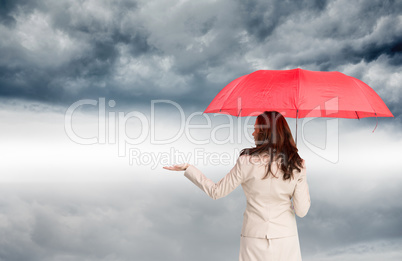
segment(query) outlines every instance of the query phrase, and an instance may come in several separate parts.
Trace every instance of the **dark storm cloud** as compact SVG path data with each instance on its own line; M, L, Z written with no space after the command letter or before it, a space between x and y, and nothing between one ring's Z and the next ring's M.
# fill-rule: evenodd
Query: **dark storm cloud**
M249 34L254 36L260 42L264 41L280 23L285 22L288 18L291 15L307 9L311 16L323 11L327 5L327 1L313 0L291 1L267 1L247 0L247 1L238 1L239 9L239 14L248 33Z
M65 7L71 7L78 3L65 1L63 5L59 5L48 2L40 2L18 1L14 2L4 1L2 10L5 17L34 15L34 10L41 12L38 16L45 14L50 16L49 24L55 30L59 30L66 34L75 42L84 39L85 44L91 48L75 54L56 66L49 66L42 64L40 59L36 61L30 61L30 52L20 46L4 46L0 50L2 57L7 57L8 61L4 60L1 66L0 94L7 97L16 97L63 104L67 104L86 95L90 97L107 96L109 92L113 93L114 87L120 83L108 80L115 71L115 62L121 55L117 49L118 44L122 44L127 47L129 56L134 58L155 51L146 41L147 37L145 31L139 27L129 32L121 32L117 26L105 26L102 19L85 17L85 13L77 14L73 11L68 12ZM111 14L117 16L126 15L128 10L136 11L136 2L122 1L113 4L118 10ZM71 94L66 82L72 82L81 80L82 89L80 93ZM41 55L57 61L59 53L48 53L42 48ZM45 42L48 35L38 35L33 35L36 41L41 41L41 36ZM131 96L127 93L123 93L122 97L133 98L139 95ZM73 24L75 15L78 22ZM107 88L99 87L106 84ZM153 86L150 80L148 86ZM15 25L8 28L11 30Z
M371 62L377 60L382 54L390 57L390 64L395 65L401 65L402 59L401 53L402 51L402 41L400 24L395 21L400 21L400 15L402 12L402 2L390 0L388 1L370 1L360 6L357 15L356 24L350 26L351 32L350 30L346 31L349 37L356 35L366 36L366 40L363 40L361 44L352 41L343 47L342 52L345 60L354 63L360 62L362 59L366 62ZM336 36L336 31L332 33Z
M151 99L171 99L183 105L203 109L222 88L233 79L258 69L280 69L300 67L313 70L340 70L363 63L368 65L361 70L354 70L355 75L368 78L370 65L399 66L401 62L401 22L402 3L398 1L348 1L344 0L328 1L311 0L297 1L222 1L212 2L176 1L157 3L150 1L97 1L97 5L89 1L44 1L2 1L0 8L2 25L0 29L5 38L1 43L0 54L3 58L0 64L0 95L4 97L29 99L55 104L68 105L79 99L105 97L116 100L118 104L149 104ZM366 82L377 91L396 87ZM392 108L397 108L398 101L385 96L384 101ZM402 97L401 91L396 91L398 99ZM401 115L398 109L394 116Z
M31 7L35 5L37 1L23 0L1 0L0 3L0 23L1 23L7 26L11 26L15 25L16 21L12 15L11 13L17 9L17 7L23 6L24 7L30 6Z

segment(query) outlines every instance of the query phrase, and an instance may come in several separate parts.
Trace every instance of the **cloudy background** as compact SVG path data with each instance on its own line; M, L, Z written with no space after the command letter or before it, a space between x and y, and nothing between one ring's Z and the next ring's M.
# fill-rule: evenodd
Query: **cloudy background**
M208 177L217 182L232 168L239 150L252 145L251 134L255 118L240 118L215 115L200 115L215 95L231 80L259 69L292 69L298 67L311 70L339 71L363 80L379 94L396 118L384 118L374 119L316 119L302 126L304 119L299 119L298 142L300 154L307 164L312 206L306 218L297 218L303 260L402 260L402 164L401 158L402 138L402 72L402 1L376 0L231 1L227 0L186 1L166 0L128 1L0 0L0 224L0 260L142 260L237 260L245 197L240 187L225 198L213 201L184 177L182 172L167 172L162 165L188 161L201 169ZM287 120L295 134L295 119ZM204 127L187 129L197 123Z

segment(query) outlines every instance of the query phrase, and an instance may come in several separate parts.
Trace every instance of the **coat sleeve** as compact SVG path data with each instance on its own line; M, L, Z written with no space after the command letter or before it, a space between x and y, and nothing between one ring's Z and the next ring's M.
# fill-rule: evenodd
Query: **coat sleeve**
M303 167L297 181L295 189L293 195L293 206L296 214L300 217L304 217L307 213L310 207L311 203L308 184L307 182L306 169L306 165L304 160L303 165Z
M209 196L215 200L226 196L242 183L243 179L243 175L241 167L241 157L239 157L235 165L229 172L226 176L222 178L219 182L215 183L204 175L199 169L192 165L189 166L184 173L184 176L188 178L191 182L195 184Z

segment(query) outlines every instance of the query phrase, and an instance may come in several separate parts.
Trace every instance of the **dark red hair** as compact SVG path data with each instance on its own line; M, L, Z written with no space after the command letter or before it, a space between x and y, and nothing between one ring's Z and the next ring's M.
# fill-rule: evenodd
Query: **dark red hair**
M269 156L268 170L266 174L263 178L264 179L268 177L270 173L276 177L271 171L271 165L274 160L280 165L280 169L284 172L283 180L293 178L293 170L296 169L300 172L302 167L302 158L300 157L289 127L283 115L276 111L266 111L259 115L256 120L256 127L259 131L256 138L256 147L243 149L240 153L240 155L257 155L268 154Z

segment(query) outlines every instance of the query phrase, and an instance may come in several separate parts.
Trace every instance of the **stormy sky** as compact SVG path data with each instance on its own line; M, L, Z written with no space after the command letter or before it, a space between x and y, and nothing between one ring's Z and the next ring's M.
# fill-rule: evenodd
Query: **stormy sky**
M401 159L402 131L402 0L380 0L309 0L291 1L211 0L201 1L171 0L123 1L57 0L0 0L0 235L0 260L52 260L142 260L237 260L245 197L240 187L224 198L214 201L185 178L182 172L167 172L161 166L188 161L199 168L216 183L231 169L240 150L253 145L251 135L254 118L201 114L218 92L233 79L260 69L277 70L299 68L320 71L339 71L364 81L378 93L395 117L386 118L298 120L298 144L300 156L306 160L312 205L306 217L297 219L303 260L402 260L402 164ZM288 122L295 136L296 120L289 118Z

